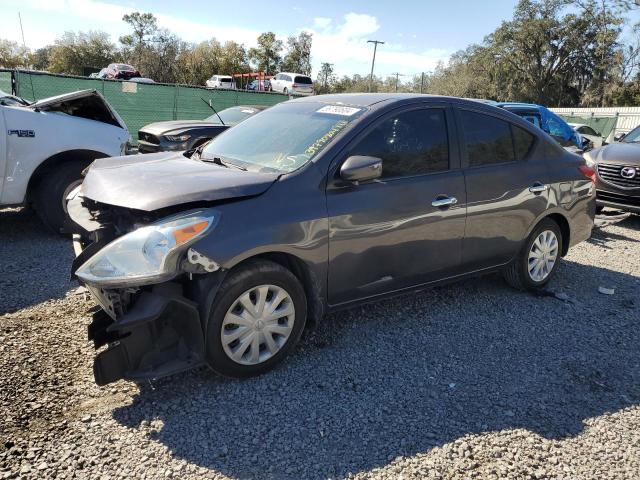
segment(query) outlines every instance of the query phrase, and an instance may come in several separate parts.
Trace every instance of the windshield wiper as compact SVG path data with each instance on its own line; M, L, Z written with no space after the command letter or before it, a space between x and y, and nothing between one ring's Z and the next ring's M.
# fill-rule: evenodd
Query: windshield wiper
M218 156L214 156L212 157L200 157L200 160L204 162L214 163L218 165L224 166L228 168L235 168L244 171L249 170L245 167L236 163L230 161L226 158Z

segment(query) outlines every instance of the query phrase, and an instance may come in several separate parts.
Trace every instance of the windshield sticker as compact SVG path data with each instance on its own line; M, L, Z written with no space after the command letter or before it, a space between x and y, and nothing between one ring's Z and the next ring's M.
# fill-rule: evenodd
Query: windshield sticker
M361 109L352 107L333 105L327 105L317 110L317 113L324 113L337 115L344 116L351 116L361 111Z
M345 120L341 120L334 125L328 132L318 139L305 150L305 154L309 155L309 158L311 158L342 130L349 122Z

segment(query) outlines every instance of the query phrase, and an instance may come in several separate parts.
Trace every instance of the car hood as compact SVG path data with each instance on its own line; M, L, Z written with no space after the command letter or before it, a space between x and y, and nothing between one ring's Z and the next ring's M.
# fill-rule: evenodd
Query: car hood
M68 106L78 103L78 111L76 116L83 117L83 107L81 101L89 97L94 97L97 104L104 114L101 121L115 125L127 130L125 122L100 93L93 89L87 89L42 99L30 104L28 108L38 111L56 111L64 104L67 108L66 113L69 113ZM92 113L92 117L96 117L95 109ZM93 109L97 108L94 104Z
M140 129L140 131L154 135L163 135L174 131L185 130L193 128L216 128L225 129L229 127L218 123L214 123L202 120L176 120L174 121L169 121L157 122L149 124Z
M597 162L604 162L625 165L640 165L640 144L624 143L613 143L591 151L591 157Z
M278 178L279 174L243 171L187 158L181 153L162 152L155 154L147 154L99 159L94 161L88 171L82 185L81 195L97 202L145 211L151 211L177 205L201 201L213 201L259 195L267 190Z

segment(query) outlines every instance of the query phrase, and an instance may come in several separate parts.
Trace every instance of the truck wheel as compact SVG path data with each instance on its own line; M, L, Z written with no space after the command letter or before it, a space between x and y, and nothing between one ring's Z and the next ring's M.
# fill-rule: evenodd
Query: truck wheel
M66 197L72 190L82 182L82 177L81 172L87 166L87 162L81 162L76 161L62 163L45 173L37 185L35 190L33 199L36 212L44 224L53 231L57 233L61 233L67 217L66 206Z
M208 363L213 370L228 377L244 378L261 374L272 369L288 355L300 338L306 321L307 305L304 289L296 277L290 271L278 264L270 261L258 260L249 262L230 273L221 286L216 298L208 322L206 336L206 352Z
M528 238L520 253L506 269L504 273L505 280L515 289L534 291L543 287L552 277L561 258L562 240L562 234L556 222L548 218L542 220L536 227Z

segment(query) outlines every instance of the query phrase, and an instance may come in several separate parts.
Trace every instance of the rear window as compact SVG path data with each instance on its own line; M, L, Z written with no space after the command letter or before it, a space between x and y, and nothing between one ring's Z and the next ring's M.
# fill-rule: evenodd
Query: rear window
M134 71L134 69L132 66L125 64L118 64L117 67L119 70L124 71Z
M228 83L232 82L232 78L230 77L221 77L220 80L222 82Z
M310 85L312 84L312 82L311 78L304 76L296 76L293 83Z

